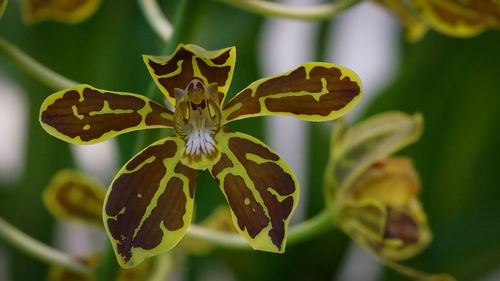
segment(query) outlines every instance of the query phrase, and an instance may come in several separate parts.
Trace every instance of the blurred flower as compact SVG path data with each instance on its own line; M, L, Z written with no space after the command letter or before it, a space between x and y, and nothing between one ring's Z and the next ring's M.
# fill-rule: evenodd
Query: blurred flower
M198 46L181 44L170 57L143 56L144 61L156 84L173 106L174 112L140 95L100 90L88 85L79 85L53 94L43 102L40 112L40 122L46 131L63 140L78 144L88 144L100 142L122 133L134 130L150 128L174 128L176 134L154 143L136 155L118 172L107 193L103 213L105 226L121 267L135 266L144 259L172 248L180 241L189 226L192 214L197 170L208 168L220 186L229 204L236 229L248 240L254 249L275 252L284 252L287 225L298 199L298 185L293 173L285 162L265 144L248 135L233 131L224 126L231 121L256 116L282 114L310 121L331 120L343 115L361 100L361 83L356 74L347 68L328 63L306 63L289 72L253 82L222 107L223 101L232 79L235 60L235 47L210 52Z
M419 138L422 130L422 117L418 114L411 116L397 112L389 112L372 117L351 128L338 128L334 135L330 161L326 177L326 192L336 221L341 229L367 250L377 256L382 262L403 273L419 279L434 280L441 278L453 278L446 275L429 275L404 266L398 262L416 255L430 243L431 236L426 217L418 197L421 188L419 178L409 158L390 157L391 154Z
M439 32L452 36L459 37L469 37L474 36L482 32L488 28L500 28L500 2L493 0L413 0L408 2L400 0L373 0L386 7L396 14L402 22L406 32L407 39L412 42L420 40L426 32L427 26Z
M101 2L101 0L22 0L22 12L23 20L27 23L34 23L46 20L51 20L69 24L76 24L86 19L95 13Z
M375 163L366 170L336 201L338 210L336 217L340 226L359 243L377 255L398 260L414 256L430 242L431 236L427 223L426 217L417 196L420 189L420 184L416 173L410 160L405 158L388 158Z
M7 0L0 0L0 18L1 18L5 10L7 4Z

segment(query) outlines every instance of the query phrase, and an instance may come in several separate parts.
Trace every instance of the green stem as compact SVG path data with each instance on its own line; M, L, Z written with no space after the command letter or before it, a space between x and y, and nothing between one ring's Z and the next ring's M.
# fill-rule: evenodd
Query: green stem
M69 79L57 73L36 61L18 48L4 39L0 37L0 52L4 53L8 57L14 61L21 69L42 83L55 90L59 90L72 87L73 86L79 84L79 83Z
M164 42L168 42L171 37L173 32L173 28L169 21L164 15L161 10L156 0L137 0L140 6L146 19L151 27Z
M316 21L321 20L327 20L346 10L362 1L363 0L340 0L334 3L316 5L314 6L293 6L272 2L260 0L217 0L250 12L251 12L270 17L278 17L302 20Z
M32 238L16 228L0 217L0 237L11 245L31 256L42 261L52 264L56 264L68 270L88 276L92 273L89 268L66 254L48 246Z
M191 224L185 236L200 241L204 241L221 248L244 250L251 250L251 248L247 241L239 234L231 234ZM290 226L288 233L287 242L289 245L298 243L312 238L324 233L333 226L333 219L328 208L326 208L314 217L298 224Z

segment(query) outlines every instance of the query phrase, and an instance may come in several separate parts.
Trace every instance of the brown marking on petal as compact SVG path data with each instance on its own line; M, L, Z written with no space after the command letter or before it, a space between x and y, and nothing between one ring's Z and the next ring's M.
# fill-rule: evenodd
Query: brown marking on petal
M280 166L273 162L264 162L259 164L255 162L248 160L246 154L253 154L270 161L278 161L280 158L266 147L243 138L233 137L228 140L229 149L232 151L239 161L244 167L248 175L254 184L268 210L271 220L272 228L269 232L272 241L280 250L281 248L285 233L285 221L290 215L292 211L294 202L292 197L288 197L281 201L272 193L267 189L272 189L281 196L291 195L295 190L295 183L292 176L284 171Z
M57 188L57 192L55 194L55 198L58 205L64 209L64 211L73 217L76 217L85 221L90 221L98 224L102 224L102 218L101 207L104 201L104 193L98 194L86 185L75 181L70 180L63 183L64 184Z
M159 227L162 223L168 231L174 231L181 228L184 224L183 217L186 211L186 204L187 200L183 190L183 181L176 177L174 177L169 180L165 191L158 199L157 205L152 211L150 216L145 220L135 238L133 244L144 249L152 249L161 243L164 235L163 230Z
M309 73L309 78L308 80L306 70L303 66L298 68L286 75L268 79L257 86L255 93L249 88L245 89L224 107L224 111L241 103L241 107L231 113L226 120L231 120L243 115L250 115L260 112L260 99L264 99L264 103L268 111L277 113L286 112L290 112L294 114L316 115L327 116L333 111L338 111L344 107L360 93L360 88L358 84L346 76L341 79L342 75L341 70L335 67L328 68L320 66L313 67ZM307 91L306 95L288 96L277 98L271 96L283 93L298 93L302 91ZM329 93L322 94L322 79L327 79L326 88ZM318 102L313 96L321 95Z
M210 66L201 59L197 57L196 61L200 71L203 76L207 78L208 82L207 84L216 83L218 87L225 86L231 68L230 66L218 67Z
M171 111L155 102L151 101L149 101L149 105L151 106L152 110L146 117L145 121L146 125L151 126L156 125L160 125L164 126L173 127L173 121L162 116L162 114L167 114L170 116L174 115Z
M404 245L413 244L417 243L419 239L419 230L418 226L412 217L404 212L399 211L392 209L394 208L387 207L387 219L384 236L384 239L398 239L402 241Z
M224 177L224 189L228 202L238 221L238 225L243 232L246 229L250 237L254 238L264 228L269 224L269 220L260 204L255 199L250 189L246 185L242 177L229 174ZM246 205L245 200L248 201Z
M145 101L137 97L125 95L120 95L109 92L102 92L86 87L83 91L83 101L80 102L80 94L75 90L71 90L67 92L60 98L54 101L54 103L48 106L46 110L41 113L41 121L51 126L61 133L71 138L80 137L82 141L88 141L99 138L105 133L111 131L121 131L139 125L142 120L142 116L137 111L145 106ZM107 113L90 115L91 112L99 112L103 107L106 101L110 109L115 110L132 110L132 113ZM76 107L79 117L75 116L72 107ZM84 130L86 125L90 125L90 129Z
M161 179L166 175L166 168L163 162L166 158L172 158L175 154L177 150L177 146L175 142L169 140L162 144L151 146L133 158L126 166L127 171L133 170L146 161L153 159L150 163L146 164L136 171L131 173L123 173L113 182L105 209L106 214L110 217L116 217L116 219L108 218L107 222L109 231L114 239L118 241L117 246L117 250L124 258L126 262L131 258L131 247L143 247L144 240L134 240L133 235L154 195L160 187ZM125 208L124 212L120 214L123 208ZM140 199L136 194L141 194ZM154 226L159 228L159 225Z
M218 162L211 168L211 172L214 178L216 178L218 174L227 168L234 167L233 163L231 161L225 153L221 153L221 156Z
M197 170L196 170L184 165L180 162L179 162L174 169L174 172L185 175L189 180L189 186L190 198L194 198L195 187L196 185Z
M207 80L207 84L213 83L217 83L218 87L222 87L226 85L232 66L209 66L207 62L210 61L219 65L225 63L229 57L231 49L213 59L203 58L182 47L165 63L157 63L151 60L148 60L148 65L152 68L155 75L162 76L173 72L178 69L178 63L181 62L181 71L179 74L169 77L158 78L158 81L164 89L168 92L170 97L175 98L174 88L186 89L187 85L195 78L194 74L193 57L195 58L195 62L202 76L204 76ZM219 91L219 99L221 103L225 94Z
M243 115L249 115L259 113L261 109L260 104L257 99L251 97L253 91L248 88L238 94L225 105L223 109L224 110L231 108L239 104L242 106L230 114L227 118L227 120L231 120Z
M217 57L210 60L215 64L216 64L220 65L225 64L227 60L230 56L231 49L228 49L228 50Z

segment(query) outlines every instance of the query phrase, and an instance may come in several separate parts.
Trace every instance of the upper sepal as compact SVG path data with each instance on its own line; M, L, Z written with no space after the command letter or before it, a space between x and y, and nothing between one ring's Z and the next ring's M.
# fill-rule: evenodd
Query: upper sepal
M165 95L172 105L175 105L175 88L186 90L187 85L195 78L201 79L205 85L217 83L219 99L221 105L232 80L236 58L236 51L235 47L231 47L223 49L210 51L196 45L188 44L189 45L180 44L172 55L168 56L155 56L143 55L143 59L152 77L159 88Z
M68 142L78 144L91 144L98 143L122 133L140 129L159 127L173 127L173 117L172 112L160 105L140 95L102 90L83 84L54 93L45 99L41 106L40 113L40 122L43 128L51 135Z
M69 170L61 170L51 180L48 186L44 191L43 195L44 203L47 208L55 217L66 220L71 220L88 223L102 228L102 209L105 193L104 187L97 181L91 177L80 172Z
M106 231L114 249L118 261L121 266L126 268L134 266L141 262L146 258L168 250L176 245L184 235L190 223L192 215L195 184L197 171L183 165L180 161L182 142L178 137L169 137L152 144L136 155L122 167L111 184L106 195L103 211L103 218Z
M209 170L218 183L229 204L234 224L239 233L246 238L254 249L258 250L281 253L285 251L287 228L289 220L298 201L299 193L298 184L294 174L285 162L274 152L268 147L257 139L245 134L231 131L226 127L215 138L222 148L220 160Z
M362 94L361 82L358 76L350 69L330 63L313 62L303 64L291 71L278 75L261 79L254 82L240 92L223 107L223 124L233 120L255 116L270 115L287 115L309 121L325 121L337 118L348 112L361 100Z

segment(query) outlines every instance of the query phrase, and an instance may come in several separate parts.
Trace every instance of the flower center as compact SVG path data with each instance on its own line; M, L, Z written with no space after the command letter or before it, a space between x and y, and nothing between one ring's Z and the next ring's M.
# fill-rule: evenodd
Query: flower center
M220 117L221 115L218 100L218 95L217 84L213 84L205 85L201 79L197 78L193 78L189 83L185 90L175 89L176 106L174 116L174 127L175 131L186 143L186 154L193 156L214 154L216 147L214 137L220 128Z

